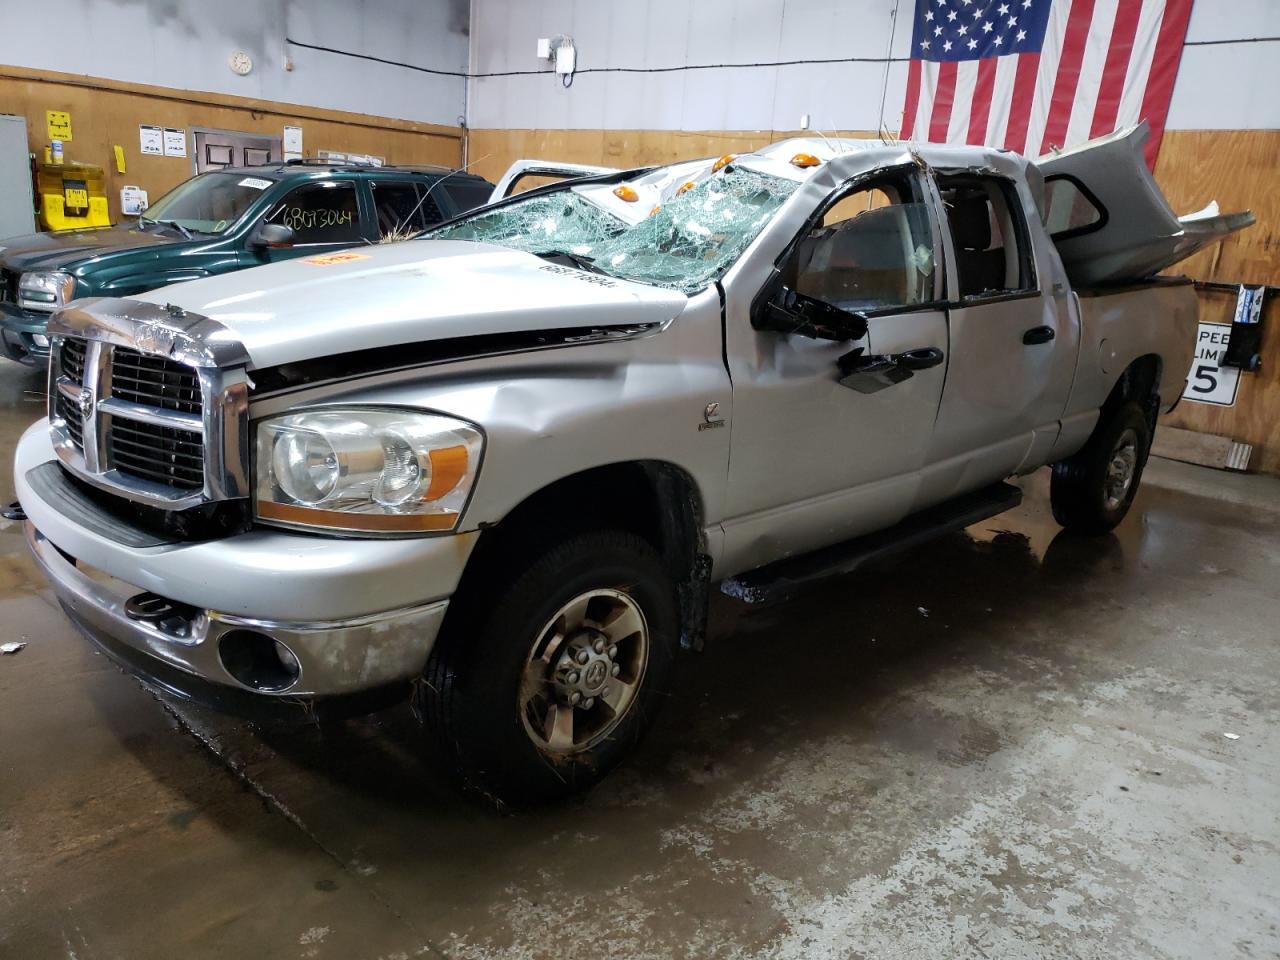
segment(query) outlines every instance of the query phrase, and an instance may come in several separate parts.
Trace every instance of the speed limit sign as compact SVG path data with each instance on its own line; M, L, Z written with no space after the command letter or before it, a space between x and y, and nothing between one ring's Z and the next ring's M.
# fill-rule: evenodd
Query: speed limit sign
M1231 331L1231 325L1226 324L1199 322L1198 327L1196 349L1183 395L1186 400L1224 406L1234 406L1239 383L1239 369L1235 367L1220 367L1220 360L1225 355Z

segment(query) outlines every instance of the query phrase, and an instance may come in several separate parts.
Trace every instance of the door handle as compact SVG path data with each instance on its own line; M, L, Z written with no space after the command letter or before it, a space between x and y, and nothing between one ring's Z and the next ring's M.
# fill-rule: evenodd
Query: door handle
M893 361L901 367L915 371L929 369L942 363L945 357L943 351L934 347L929 347L912 350L892 356Z
M1046 343L1052 341L1056 335L1053 328L1047 325L1043 325L1028 329L1023 333L1022 342L1026 345L1034 345Z

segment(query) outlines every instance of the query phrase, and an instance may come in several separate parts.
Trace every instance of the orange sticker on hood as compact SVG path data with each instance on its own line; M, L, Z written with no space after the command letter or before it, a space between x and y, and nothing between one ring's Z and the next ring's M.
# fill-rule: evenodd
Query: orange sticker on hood
M302 262L319 265L331 265L354 261L358 260L369 259L368 255L355 252L345 251L314 257L304 258Z

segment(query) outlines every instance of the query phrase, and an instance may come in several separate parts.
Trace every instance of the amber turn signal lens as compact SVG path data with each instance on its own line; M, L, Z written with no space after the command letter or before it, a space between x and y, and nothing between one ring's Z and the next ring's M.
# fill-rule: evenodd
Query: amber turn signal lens
M814 155L807 153L799 153L791 158L790 163L800 168L806 168L818 166L821 161Z
M626 202L636 202L638 199L638 193L631 187L623 185L615 188L613 192L617 197Z
M696 183L693 181L687 181L678 188L675 195L679 196L695 187Z
M649 218L654 216L663 208L659 205L653 207L648 214Z
M720 157L713 165L712 172L717 172L735 160L737 156L727 154Z
M468 465L468 448L462 444L448 447L431 450L428 455L431 466L431 477L428 488L423 498L428 501L435 501L452 491L465 476Z

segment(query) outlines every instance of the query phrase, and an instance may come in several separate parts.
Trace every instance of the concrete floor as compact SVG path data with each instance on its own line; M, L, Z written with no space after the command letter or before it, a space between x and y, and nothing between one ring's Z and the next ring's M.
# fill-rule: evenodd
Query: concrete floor
M1153 461L1134 511L1114 537L1085 543L1060 536L1048 513L1046 476L1031 477L1021 509L915 551L890 568L860 574L765 611L716 602L708 652L684 658L675 695L637 757L583 800L535 813L497 818L459 800L443 786L403 709L322 730L306 726L259 729L155 696L90 650L56 610L12 524L0 528L0 640L27 640L23 653L0 658L0 957L23 958L553 958L1275 957L1280 956L1280 575L1280 483ZM41 377L0 363L0 457L6 464L19 429L40 415ZM0 499L11 500L12 478L0 474Z

